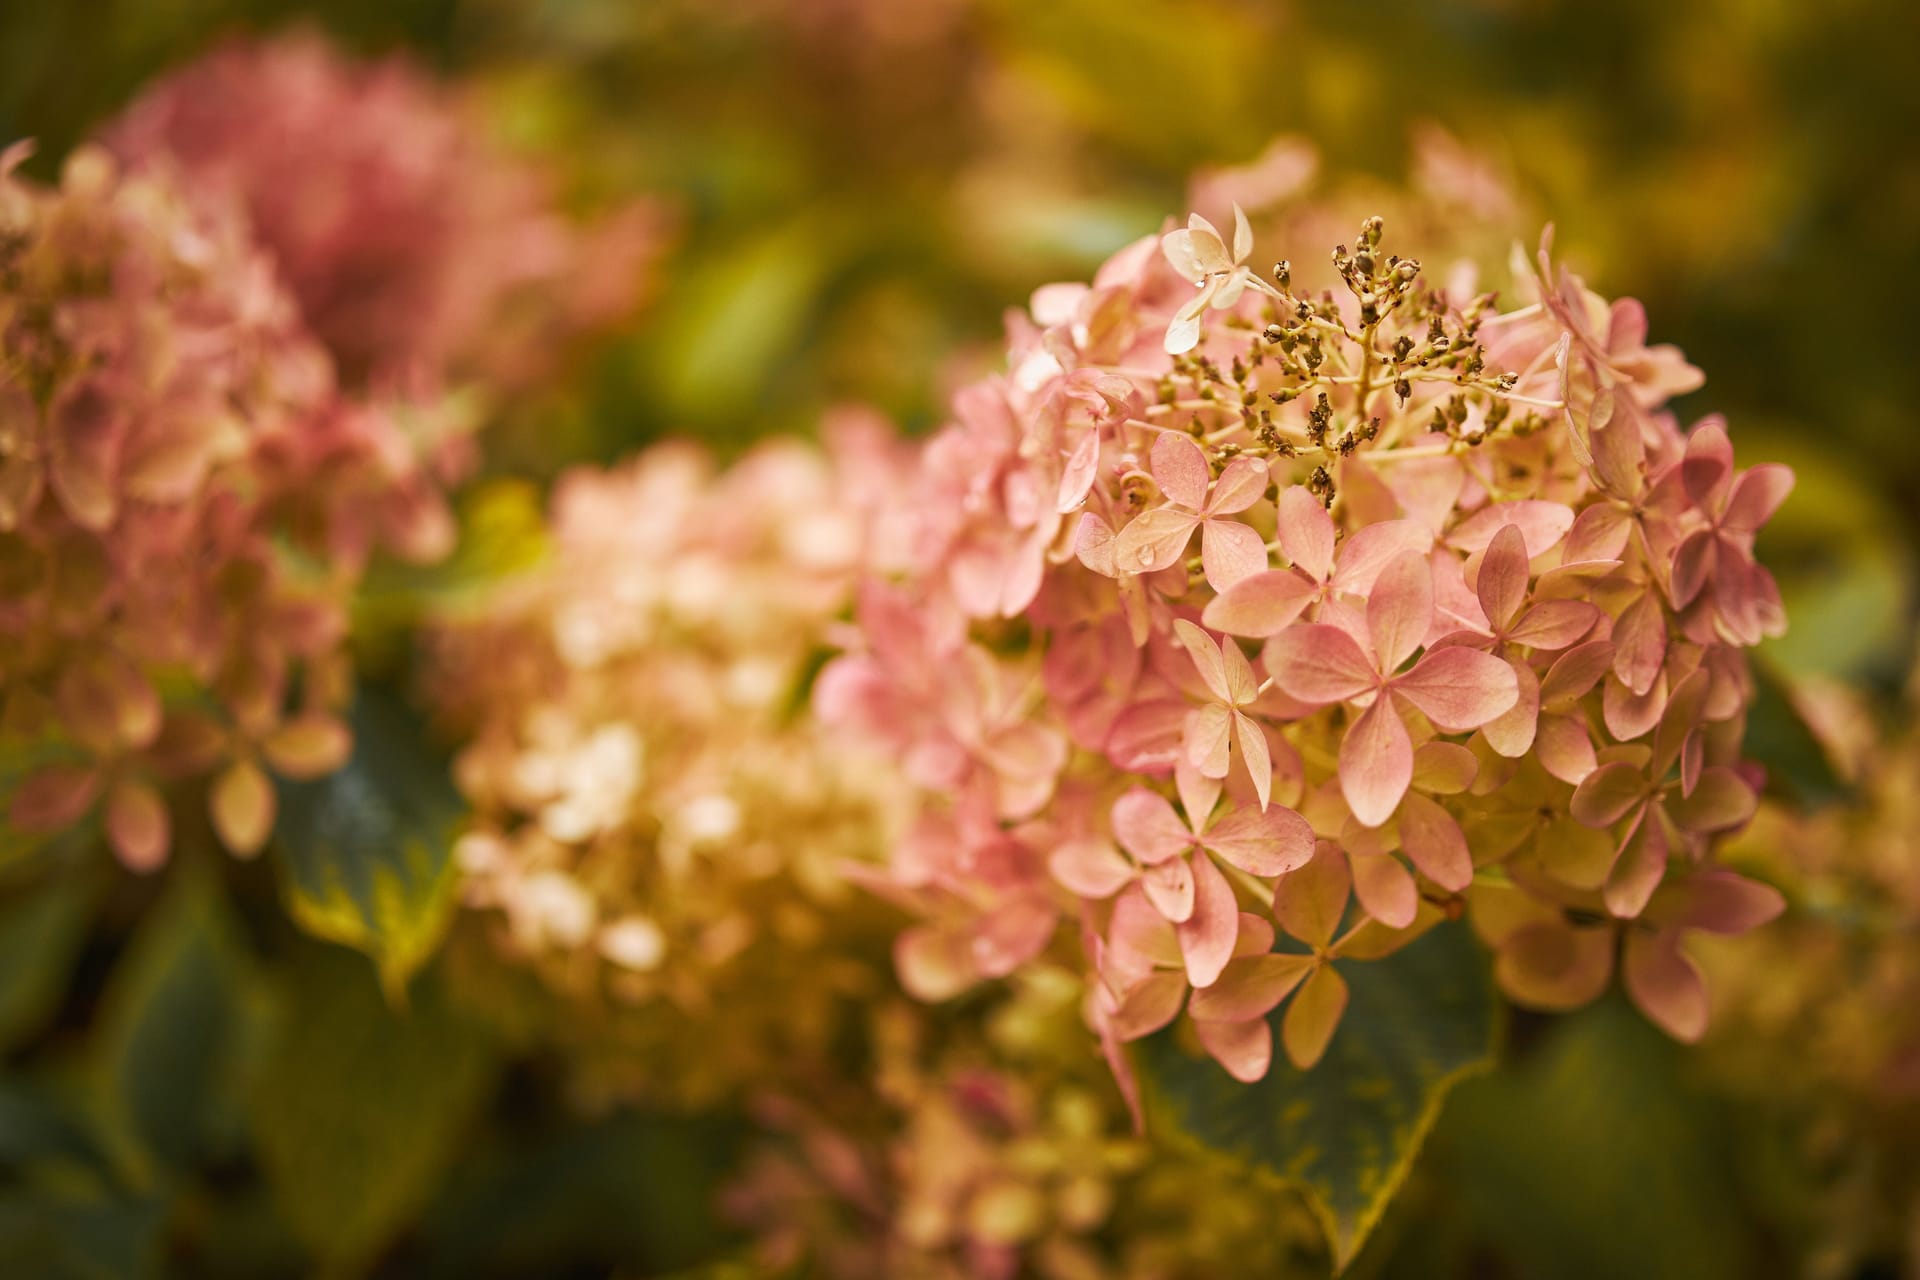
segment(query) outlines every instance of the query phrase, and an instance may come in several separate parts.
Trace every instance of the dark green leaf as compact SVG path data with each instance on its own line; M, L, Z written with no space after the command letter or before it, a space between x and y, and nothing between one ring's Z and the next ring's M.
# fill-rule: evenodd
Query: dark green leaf
M82 870L72 867L66 873L26 886L0 904L0 1049L10 1048L44 1024L63 992L83 942L94 888Z
M189 862L174 866L167 892L143 923L112 976L97 1033L95 1065L105 1131L130 1142L134 1168L150 1175L189 1168L205 1150L221 1110L230 1103L249 1007L247 979L225 903L210 875Z
M534 1144L522 1143L465 1164L423 1232L421 1274L448 1279L516 1275L574 1267L623 1268L650 1275L694 1266L729 1242L717 1219L720 1182L733 1172L740 1137L735 1123L718 1117L625 1112L583 1129L569 1128Z
M256 1078L249 1109L256 1153L281 1215L300 1241L336 1270L351 1272L370 1260L414 1216L446 1168L487 1089L493 1062L489 1043L450 1011L435 988L418 990L406 1009L394 1009L365 970L339 953L315 949L291 976L283 1017Z
M1751 663L1756 687L1755 698L1749 710L1744 752L1768 769L1768 789L1781 794L1804 808L1818 808L1846 800L1850 789L1838 775L1825 749L1794 704L1786 681L1763 656L1755 655Z
M1447 1093L1459 1079L1492 1066L1498 1030L1497 1007L1485 959L1464 926L1445 923L1385 960L1341 965L1351 1000L1323 1061L1301 1073L1279 1053L1266 1078L1252 1085L1240 1085L1210 1060L1189 1052L1171 1032L1141 1041L1135 1059L1142 1079L1149 1131L1176 1136L1243 1162L1252 1169L1304 1190L1326 1230L1338 1268L1350 1261L1403 1181ZM1271 1017L1277 1046L1284 1003Z
M373 958L391 995L397 996L408 978L436 949L450 920L454 879L450 848L465 811L443 759L426 743L417 720L400 704L374 691L362 690L352 714L354 755L341 770L311 783L282 783L277 839L289 909L295 920L314 935L358 949Z
M52 1280L128 1280L157 1274L164 1205L157 1200L84 1197L39 1190L0 1193L0 1275Z
M1687 1092L1680 1075L1686 1051L1660 1034L1616 994L1551 1026L1542 1045L1524 1061L1461 1087L1435 1137L1433 1175L1471 1219L1475 1235L1498 1250L1514 1276L1532 1280L1598 1280L1626 1275L1651 1280L1702 1280L1776 1274L1745 1255L1736 1193L1720 1154L1730 1145L1714 1135L1712 1110Z

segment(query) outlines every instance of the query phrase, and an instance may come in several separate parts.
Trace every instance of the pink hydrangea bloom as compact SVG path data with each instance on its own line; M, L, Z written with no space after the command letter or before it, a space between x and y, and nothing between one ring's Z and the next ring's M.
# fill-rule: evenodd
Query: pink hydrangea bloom
M12 173L27 151L18 145L0 158L0 600L0 732L31 766L9 798L9 823L28 834L62 830L103 804L107 838L127 866L151 870L169 854L173 811L162 791L172 782L207 782L212 829L236 855L258 852L272 828L275 795L266 770L303 778L338 767L349 745L336 711L349 692L344 646L347 596L372 543L431 553L444 541L419 514L434 502L358 467L351 492L322 460L340 437L384 434L378 410L344 403L334 388L331 363L242 223L215 216L158 174L122 176L105 151L87 146L69 157L57 189L35 187Z
M236 205L273 257L314 331L328 345L348 383L415 396L432 393L451 379L482 377L496 391L528 380L570 335L620 319L641 300L663 227L658 208L638 202L589 227L561 215L550 175L491 144L470 107L400 57L362 65L344 58L315 33L299 33L266 42L230 42L153 85L104 133L109 146L131 166L177 168L198 200Z
M1759 771L1739 757L1748 687L1741 649L1781 626L1777 592L1752 555L1754 533L1792 485L1775 466L1735 474L1723 428L1708 422L1689 433L1661 409L1699 375L1673 349L1645 345L1646 321L1636 303L1609 304L1547 261L1521 263L1524 306L1502 312L1465 272L1427 284L1419 263L1386 252L1378 218L1333 255L1343 295L1307 292L1278 267L1270 280L1249 267L1253 224L1236 209L1232 241L1200 217L1119 252L1087 286L1051 285L1012 324L1009 372L963 390L956 422L928 444L907 508L920 514L913 560L870 591L851 651L826 670L815 697L828 722L888 744L906 760L931 759L914 840L897 853L891 892L926 915L903 946L910 987L933 998L1079 945L1088 1017L1125 1087L1123 1044L1185 1015L1201 1042L1237 1078L1266 1072L1274 1048L1265 1016L1288 999L1281 1048L1309 1066L1325 1049L1346 1004L1339 965L1380 959L1446 915L1475 912L1483 882L1511 885L1542 911L1673 921L1675 928L1749 924L1766 913L1717 914L1709 926L1670 903L1714 883L1713 851L1752 812ZM1695 1029L1688 981L1666 951L1630 967L1629 982L1663 1026ZM1537 948L1503 959L1499 972L1517 999Z

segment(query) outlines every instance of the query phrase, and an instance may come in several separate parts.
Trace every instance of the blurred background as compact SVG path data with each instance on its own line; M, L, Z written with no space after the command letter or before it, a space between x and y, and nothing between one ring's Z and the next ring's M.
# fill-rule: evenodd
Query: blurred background
M1435 129L1485 169L1505 238L1530 246L1550 218L1558 251L1603 294L1643 299L1656 341L1677 342L1708 376L1681 414L1725 413L1743 462L1789 461L1800 483L1760 548L1785 591L1793 631L1764 654L1786 688L1874 746L1809 757L1800 797L1827 808L1761 823L1749 851L1801 908L1759 962L1746 958L1716 1042L1688 1056L1612 1004L1550 1026L1515 1021L1511 1067L1462 1088L1405 1195L1357 1266L1362 1274L1903 1276L1920 1256L1920 1048L1908 1025L1920 990L1920 871L1906 814L1920 787L1909 702L1920 481L1910 336L1893 311L1920 286L1920 92L1912 79L1920 13L1898 0L1626 0L1598 6L1503 0L1342 5L1211 0L357 0L97 0L0 6L0 140L34 136L39 177L156 75L235 35L315 27L361 56L405 55L460 86L506 142L560 172L568 201L586 209L640 194L665 198L675 230L649 306L570 379L511 405L488 445L486 470L546 479L572 461L608 461L668 435L694 435L729 453L775 431L811 431L831 405L868 403L916 432L938 425L951 386L998 361L1003 313L1047 281L1085 278L1105 255L1187 210L1196 174L1311 151L1298 180L1353 203L1409 185ZM699 1195L732 1139L724 1118L624 1118L519 1146L541 1104L536 1085L510 1075L488 1095L502 1120L486 1162L437 1191L390 1266L492 1274L654 1274L698 1261L711 1244ZM279 1246L227 1231L201 1273L250 1273ZM1873 866L1788 864L1784 850L1877 848ZM492 1210L551 1182L564 1198L506 1227ZM317 1005L343 1028L380 1015L373 995ZM412 1031L459 1082L468 1068L428 1020ZM639 1166L680 1184L634 1201L619 1189ZM229 1228L251 1220L225 1202L215 1166L206 1211ZM81 966L105 972L118 950L96 946Z

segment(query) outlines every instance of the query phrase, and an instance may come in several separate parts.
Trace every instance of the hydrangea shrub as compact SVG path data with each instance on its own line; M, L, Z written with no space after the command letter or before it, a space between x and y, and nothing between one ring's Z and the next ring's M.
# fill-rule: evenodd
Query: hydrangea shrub
M1719 866L1715 848L1752 815L1762 774L1739 753L1750 682L1742 651L1785 626L1777 589L1753 555L1754 536L1792 487L1785 467L1738 468L1719 420L1683 428L1666 403L1702 381L1675 348L1650 344L1639 304L1606 301L1547 256L1520 264L1513 307L1456 271L1439 287L1370 220L1331 256L1341 292L1296 289L1288 262L1255 272L1251 226L1237 209L1231 234L1203 218L1120 251L1088 283L1045 286L1011 322L1008 371L960 391L953 424L930 441L906 506L919 514L911 567L862 588L859 642L821 675L815 703L823 719L893 750L923 797L885 889L922 917L897 944L902 979L927 999L1016 972L1073 935L1087 976L1087 1017L1131 1097L1133 1072L1123 1046L1176 1022L1235 1079L1259 1081L1278 1053L1307 1070L1340 1032L1349 966L1376 963L1440 921L1465 915L1493 952L1501 988L1523 1005L1570 1009L1600 993L1616 963L1635 1002L1675 1036L1697 1037L1707 1015L1702 980L1678 943L1690 931L1740 932L1779 910L1778 895Z

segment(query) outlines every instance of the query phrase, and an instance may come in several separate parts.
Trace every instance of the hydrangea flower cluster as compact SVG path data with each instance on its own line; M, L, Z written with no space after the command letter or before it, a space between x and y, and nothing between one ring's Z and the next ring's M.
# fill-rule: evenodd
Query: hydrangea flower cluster
M1276 1195L1228 1165L1189 1153L1155 1149L1132 1132L1077 1024L1078 980L1060 969L1035 968L981 1017L945 1024L924 1007L893 1000L872 1011L870 1079L788 1082L759 1096L753 1111L762 1133L724 1198L730 1217L756 1234L755 1260L766 1269L849 1279L880 1275L946 1280L1043 1277L1049 1280L1125 1280L1187 1274L1312 1274L1326 1269L1318 1228L1299 1199Z
M569 337L616 322L638 305L665 227L658 207L637 201L584 228L559 211L552 175L492 145L468 107L401 58L363 64L344 59L317 34L294 34L267 42L232 42L154 84L104 135L110 147L130 165L174 167L199 200L237 205L274 258L315 334L332 350L344 381L388 393L430 397L449 381L481 377L494 390L524 385Z
M1740 651L1784 625L1777 590L1753 557L1754 535L1792 486L1784 467L1737 469L1719 421L1684 431L1663 405L1702 380L1674 348L1647 345L1645 312L1630 300L1610 304L1541 253L1518 281L1526 305L1504 311L1463 272L1434 288L1417 262L1388 252L1377 217L1331 255L1341 294L1298 287L1287 261L1256 274L1250 225L1237 209L1231 234L1203 218L1120 251L1086 284L1047 285L1011 323L1010 371L962 390L954 423L930 442L907 505L919 514L911 569L862 588L859 643L822 673L814 695L822 718L893 751L925 801L883 889L923 916L897 943L898 966L911 991L935 999L1027 966L1067 928L1079 935L1089 977L1087 1015L1129 1090L1124 1044L1184 1017L1199 1043L1236 1078L1261 1079L1275 1052L1267 1015L1282 1005L1283 1051L1303 1069L1320 1059L1346 1007L1345 966L1384 957L1438 919L1470 912L1515 1000L1552 1009L1584 1003L1606 986L1621 937L1627 990L1673 1034L1698 1035L1706 1013L1700 977L1677 944L1689 930L1741 930L1778 909L1777 896L1716 866L1715 844L1752 815L1760 775L1739 754L1750 683Z
M29 764L10 798L9 824L26 834L63 830L104 802L106 834L123 863L150 870L168 856L173 823L161 788L172 780L211 777L210 814L215 833L237 855L258 851L272 826L275 794L264 767L300 778L336 768L347 752L347 731L334 712L346 693L343 599L361 560L342 551L409 528L384 490L302 520L317 459L362 426L361 412L337 400L328 355L307 333L271 262L233 221L210 217L157 177L122 176L104 151L85 147L68 159L58 189L41 189L13 173L29 149L22 143L0 156L0 682L9 754Z
M831 459L794 441L764 445L722 473L693 445L662 445L611 471L583 470L564 476L553 498L550 558L502 586L479 618L445 621L429 638L429 698L466 744L456 759L456 780L474 808L473 826L456 847L465 898L501 955L531 968L560 1002L567 1027L593 1028L588 1038L643 1088L688 1093L718 1092L780 1058L813 1050L828 1035L832 1003L872 974L844 957L858 946L860 910L841 865L880 857L900 793L883 761L829 747L804 713L803 690L871 547L889 538L886 511L863 506L860 495L895 491L903 464L897 443L875 423L848 418L835 426ZM812 975L803 985L784 976L798 964Z

